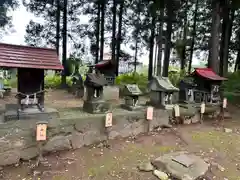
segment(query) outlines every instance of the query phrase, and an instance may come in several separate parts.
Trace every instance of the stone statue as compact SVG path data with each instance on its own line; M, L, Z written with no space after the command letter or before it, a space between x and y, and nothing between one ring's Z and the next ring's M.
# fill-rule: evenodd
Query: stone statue
M104 101L103 96L103 86L107 85L107 82L105 78L100 72L99 70L95 69L95 72L89 73L87 74L86 79L84 83L86 90L87 96L86 94L86 99L84 102L83 108L86 112L93 113L102 113L106 112L109 108L106 102Z

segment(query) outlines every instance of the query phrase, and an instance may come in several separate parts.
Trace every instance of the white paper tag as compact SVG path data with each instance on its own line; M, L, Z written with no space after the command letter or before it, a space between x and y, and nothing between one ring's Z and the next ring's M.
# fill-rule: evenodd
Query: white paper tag
M205 112L205 103L202 103L201 106L201 114L204 114Z
M106 114L105 123L105 127L112 127L112 113L108 113Z
M175 105L174 108L175 113L175 117L180 117L180 112L179 105Z
M227 108L227 98L224 98L223 101L223 108Z
M148 107L147 110L147 120L152 120L153 118L153 107Z

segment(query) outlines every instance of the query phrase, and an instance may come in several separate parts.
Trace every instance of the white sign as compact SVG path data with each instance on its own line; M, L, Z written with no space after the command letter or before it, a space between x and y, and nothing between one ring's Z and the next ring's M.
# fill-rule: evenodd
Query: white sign
M106 114L105 123L105 127L112 127L112 113L111 112Z
M47 138L47 124L37 124L36 136L36 140L39 141L45 141Z
M180 112L179 105L175 105L174 107L175 117L180 117Z
M227 98L224 98L223 101L223 108L226 108L227 106Z
M153 118L153 107L148 107L147 110L147 120L152 120Z
M205 112L205 103L202 103L201 106L201 114L204 114Z

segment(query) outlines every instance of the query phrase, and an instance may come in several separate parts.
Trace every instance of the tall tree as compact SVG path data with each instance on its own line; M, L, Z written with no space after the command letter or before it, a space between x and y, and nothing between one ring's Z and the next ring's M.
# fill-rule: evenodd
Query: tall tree
M97 64L99 60L99 50L100 34L100 28L101 12L101 5L100 0L97 0L97 14L96 29L96 51L95 64Z
M101 38L100 43L100 61L104 60L103 59L104 51L104 42L105 26L105 12L106 4L106 0L101 0L101 29L100 34Z
M219 73L219 54L220 40L219 42L220 36L220 12L221 4L220 0L212 0L212 22L211 33L211 37L209 43L209 50L208 63L208 67L212 68L215 71L213 72Z
M116 64L116 23L117 13L116 8L117 10L117 4L116 0L113 0L112 13L113 18L112 23L112 34L111 49L112 53L111 54L111 58L114 63L115 61L115 66ZM116 70L115 74L117 75L118 74L117 70L118 72L118 68L116 68Z
M164 77L168 77L168 72L170 56L171 48L172 44L171 39L172 35L173 15L174 17L173 10L173 0L169 0L166 2L167 14L167 22L166 39L165 43L164 58L163 75Z
M67 10L68 0L64 0L63 7L63 25L62 34L63 38L62 45L62 62L64 69L64 71L62 75L62 81L61 83L63 87L66 87L67 83L66 85L66 75L68 74L67 71L68 71L67 68L67 61L66 63L67 59Z
M150 7L151 9L151 28L150 32L149 49L149 59L148 76L148 80L151 80L153 75L153 60L154 44L155 35L156 21L156 5L155 7L156 0L154 0Z
M197 18L198 14L198 10L199 0L196 0L194 14L193 22L192 31L192 36L191 40L190 53L189 59L188 72L190 75L192 67L192 62L194 50L195 41L196 31Z
M56 45L57 54L59 55L60 39L61 38L60 33L61 28L60 27L61 11L60 0L56 0L57 11L56 12L56 43L55 47Z
M124 0L120 0L120 5L118 17L119 17L118 20L118 28L116 49L116 76L118 76L119 70L119 66L120 54L121 50L122 36L122 24L123 16L124 4Z
M163 32L164 16L164 10L165 4L164 0L160 1L159 2L159 15L158 22L159 20L158 33L157 44L158 48L157 59L157 76L161 76L162 64L162 54L163 48L162 50L163 38Z

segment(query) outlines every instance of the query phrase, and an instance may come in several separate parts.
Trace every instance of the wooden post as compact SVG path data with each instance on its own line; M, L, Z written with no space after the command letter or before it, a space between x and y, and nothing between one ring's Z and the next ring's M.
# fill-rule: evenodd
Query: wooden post
M154 111L153 107L149 106L148 108L147 106L146 118L148 122L147 123L148 128L147 126L147 132L148 132L152 131L150 130L151 126L151 120L153 120L153 109Z
M47 126L48 122L46 121L39 121L41 122L37 122L36 127L36 141L38 142L37 145L38 143L39 154L38 159L36 165L36 166L40 166L38 165L43 161L42 148L43 144L47 139Z
M227 98L223 98L223 101L220 114L221 114L220 117L222 119L220 119L222 123L222 126L224 126L224 113L227 107Z
M202 125L203 121L203 116L205 112L205 103L203 102L201 103L200 114L200 122Z
M112 125L112 112L110 111L111 112L107 112L105 118L105 128L107 136L107 143L109 139L109 133L111 129Z
M179 124L181 122L180 115L180 109L178 104L177 103L174 107L174 115L176 119L177 124Z

